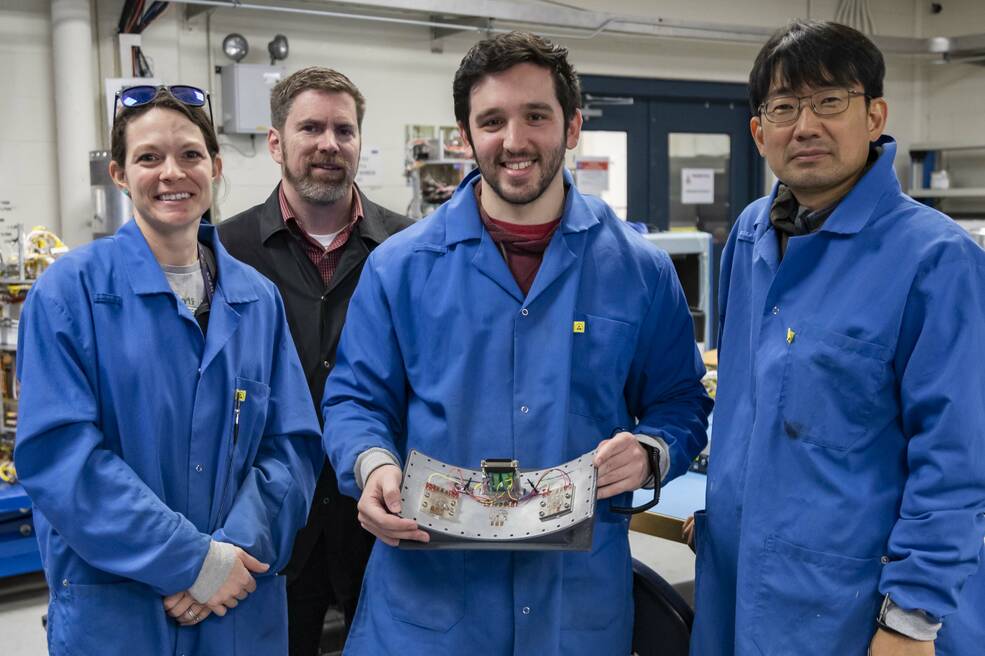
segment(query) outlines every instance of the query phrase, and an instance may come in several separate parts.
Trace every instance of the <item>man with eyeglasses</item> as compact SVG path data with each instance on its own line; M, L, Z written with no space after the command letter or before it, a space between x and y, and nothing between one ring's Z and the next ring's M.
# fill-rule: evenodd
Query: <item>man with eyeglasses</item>
M705 512L696 515L696 613L691 654L703 656L784 655L839 656L968 655L981 653L985 639L985 575L980 567L985 517L985 254L952 220L902 193L894 172L895 140L883 134L887 119L883 56L869 39L853 29L833 23L795 22L775 34L759 53L750 76L753 138L779 181L770 195L753 203L738 217L723 255L719 301L721 324L718 389Z

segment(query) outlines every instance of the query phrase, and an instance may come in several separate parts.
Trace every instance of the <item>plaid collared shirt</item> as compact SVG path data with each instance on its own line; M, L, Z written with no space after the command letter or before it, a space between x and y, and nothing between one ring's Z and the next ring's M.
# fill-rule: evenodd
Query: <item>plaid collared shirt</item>
M352 213L349 223L336 236L330 245L326 248L309 234L297 218L287 199L281 183L278 193L280 208L284 222L293 235L298 238L305 252L320 274L325 285L329 284L334 274L342 255L342 250L359 220L363 218L363 210L358 189L353 185Z

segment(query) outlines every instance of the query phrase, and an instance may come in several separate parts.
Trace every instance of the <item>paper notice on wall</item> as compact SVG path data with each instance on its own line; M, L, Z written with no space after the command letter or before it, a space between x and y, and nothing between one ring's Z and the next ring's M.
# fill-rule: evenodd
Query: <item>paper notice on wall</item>
M580 192L584 194L599 195L609 190L609 175L610 161L608 157L594 157L585 156L575 158L575 172L576 184Z
M682 179L681 188L681 204L714 204L714 169L683 168L681 172Z
M356 181L361 187L377 187L383 185L383 176L382 172L383 164L382 148L374 146L364 146L361 153L357 172Z

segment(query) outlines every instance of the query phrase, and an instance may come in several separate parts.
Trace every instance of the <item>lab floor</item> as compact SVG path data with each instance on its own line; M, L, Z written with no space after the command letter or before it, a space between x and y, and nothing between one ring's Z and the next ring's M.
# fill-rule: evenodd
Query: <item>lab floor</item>
M0 580L0 635L4 636L2 653L12 656L43 656L47 653L45 635L41 622L42 615L46 612L48 596L41 574L32 574ZM633 556L649 566L675 587L689 603L693 602L694 554L684 545L637 533L631 531L630 540Z

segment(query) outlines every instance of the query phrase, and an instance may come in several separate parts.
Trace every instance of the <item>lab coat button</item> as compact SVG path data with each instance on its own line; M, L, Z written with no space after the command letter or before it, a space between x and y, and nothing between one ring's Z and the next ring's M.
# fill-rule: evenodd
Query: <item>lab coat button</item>
M522 308L520 312L521 315L525 317L526 316L528 316L529 312L527 308Z
M203 470L204 469L203 465L199 464L198 463L195 467L196 472L197 472L201 473Z
M881 564L885 565L890 563L890 559L888 556L882 556L880 559Z
M520 408L521 413L526 414L529 412L529 407L525 405L522 405Z
M68 579L66 578L67 579L63 579L62 583L63 587L69 587L70 583Z
M522 608L521 612L525 615L529 615L531 611L530 607L526 607L526 606Z
M773 306L773 307L771 311L774 316L779 314L780 310L778 306Z

